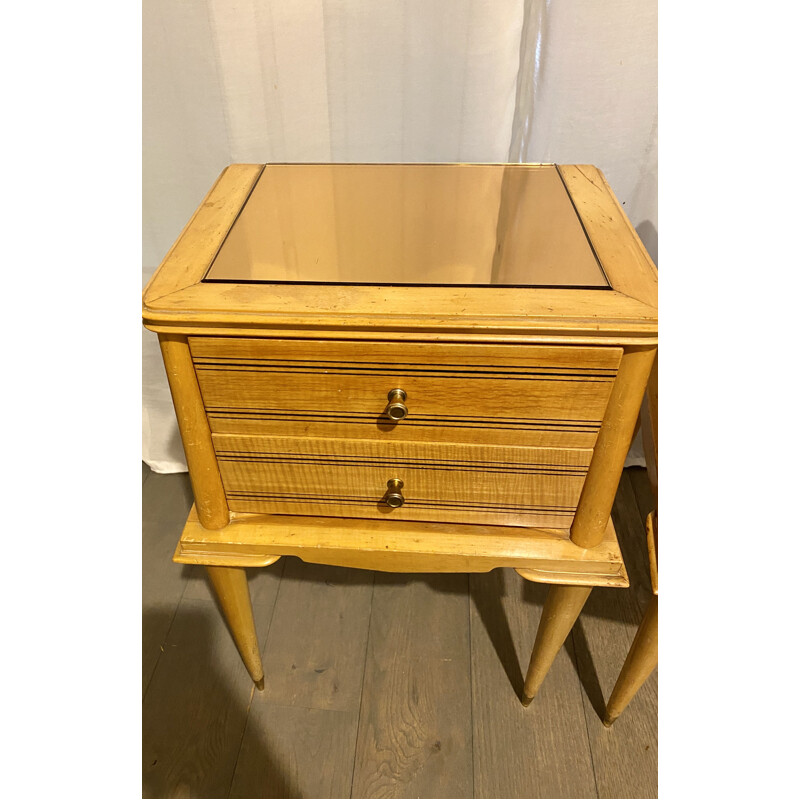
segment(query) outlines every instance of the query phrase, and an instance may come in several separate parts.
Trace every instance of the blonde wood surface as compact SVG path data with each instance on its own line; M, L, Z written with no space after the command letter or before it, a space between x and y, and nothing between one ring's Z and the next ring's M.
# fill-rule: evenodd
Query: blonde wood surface
M310 412L251 409L237 409L233 411L209 411L207 415L212 434L260 437L306 437L313 439L379 440L396 442L462 445L493 445L498 446L589 450L595 445L601 422L580 423L561 420L507 420L486 418L422 418L418 415L410 415L398 423L391 422L384 414L371 419L367 414L350 417L346 415L321 415Z
M190 514L173 558L177 563L247 566L261 566L273 563L280 555L295 555L307 562L395 572L485 572L498 567L512 567L534 571L532 579L543 583L609 586L628 586L628 578L611 520L602 543L588 551L570 542L567 529L527 529L492 526L335 518L246 514L232 511L230 525L219 531L211 531L200 526L194 508Z
M601 171L592 165L559 165L559 170L605 273L614 289L651 307L657 307L657 271L645 248L618 202Z
M554 583L536 639L525 695L535 694L592 586L626 586L628 582L609 512L657 343L656 276L636 236L599 171L586 166L559 172L610 283L610 289L474 287L213 284L201 280L249 193L260 167L249 166L222 177L146 289L143 316L147 327L165 335L184 364L188 334L194 359L188 396L175 376L173 391L196 416L198 407L205 426L183 423L182 437L201 458L189 461L193 480L218 482L201 497L222 497L225 505L211 503L217 529L208 529L209 506L191 514L174 557L174 561L229 569L267 564L286 554L309 562L390 572L482 572L512 566L527 580ZM226 489L276 494L323 485L320 492L360 488L386 466L431 464L434 452L448 453L455 469L429 469L424 490L439 503L456 506L439 523L389 518L367 519L229 512L213 445L227 458ZM537 489L575 505L567 466L586 470L586 464L537 462L521 449L592 453L573 524L522 526L511 500L531 504L521 467L560 468L557 475L535 473ZM457 523L466 503L506 503L504 513L516 513L516 526ZM411 416L387 429L384 413L387 391L405 388ZM304 444L294 451L261 449L260 444L291 440ZM481 476L478 490L463 494L461 472ZM497 275L508 266L501 251L493 261ZM513 216L500 214L499 227L514 225ZM493 509L489 520L508 522Z
M658 661L658 597L654 595L651 599L610 698L608 702L603 722L609 728L624 710L646 679L650 676Z
M537 632L523 689L523 704L528 705L536 695L546 675L590 594L592 586L563 585L550 587Z
M206 568L237 647L249 674L259 689L264 689L264 675L254 621L250 595L245 570L239 567L215 566L208 565Z
M658 357L657 352L648 383L647 390L641 413L643 428L642 440L646 466L653 496L657 499L658 469Z
M605 529L631 440L655 353L655 349L643 348L626 348L613 388L575 515L571 527L571 538L574 543L583 547L593 547L600 539Z
M263 169L263 165L235 164L225 169L185 227L144 290L144 305L166 298L175 291L197 283L201 280L214 258Z
M471 618L470 622L472 697L472 726L475 785L473 797L479 798L597 798L591 751L585 726L581 681L574 666L575 656L570 636L557 655L536 701L536 713L530 713L519 701L522 697L525 667L532 648L548 587L532 584L510 570L497 570L485 575L470 575Z
M622 353L621 348L545 347L337 342L298 342L279 340L192 337L190 344L212 432L219 433L301 433L305 435L343 435L349 438L380 438L497 443L495 431L505 435L505 441L530 446L593 446L602 420ZM408 416L396 423L387 416L388 392L401 387L407 395Z
M406 722L413 732L416 721L441 720L449 731L467 729L465 770L474 777L474 797L657 797L657 669L609 732L601 723L604 709L644 609L635 609L634 589L592 592L575 628L556 658L532 708L524 709L518 700L548 586L530 583L506 568L469 576L470 619L450 613L453 590L449 575L385 575L387 583L376 586L370 623L371 572L325 568L288 558L267 569L247 570L266 681L265 692L256 692L209 591L204 601L181 599L168 583L156 582L143 610L143 619L165 618L164 636L154 642L159 662L142 706L143 790L148 797L190 796L197 797L351 797L351 784L370 784L375 763L407 765L408 771L383 784L387 792L404 793L402 778L414 768L403 737L389 741L389 751L365 748L355 760L360 705L368 722L376 705L423 712ZM173 542L163 567L205 590L205 572L169 561L185 521L168 510L191 494L187 475L151 475L145 485L143 514L157 526L143 542L145 564L157 569L164 552L158 542ZM402 614L408 614L409 630L427 628L429 615L443 620L445 643L460 635L469 641L472 665L450 651L437 669L426 673L426 660L416 663L391 639ZM623 516L638 519L637 502L651 509L645 470L625 469L638 491L617 501L632 506ZM444 681L471 673L472 692L465 695L467 719L448 712L451 693ZM326 698L355 693L355 712L319 708L320 684L328 685ZM384 644L383 658L364 663L363 628L369 623L370 637ZM615 525L623 546L641 547L642 532ZM285 693L269 699L279 675L286 675ZM330 672L355 677L347 686L328 680ZM412 705L413 685L429 676L417 695L427 703ZM433 788L417 782L419 797L434 797ZM379 684L392 687L390 697L375 696ZM291 681L289 676L302 670L309 682ZM346 586L337 571L353 579ZM430 759L443 756L431 748ZM378 594L389 589L385 603ZM378 673L388 662L390 673Z
M300 437L242 437L214 434L213 439L230 510L257 513L318 515L400 520L424 520L454 522L484 522L495 525L509 525L566 527L572 519L591 456L591 450L530 448L471 445ZM401 479L404 505L393 509L384 501L390 479Z
M186 337L170 334L159 334L159 340L192 485L198 515L203 525L211 529L224 527L228 522L228 508L213 446L207 418L204 409Z
M198 363L228 360L248 366L257 366L261 363L292 362L314 369L356 364L369 368L384 367L419 367L455 372L527 373L540 371L580 379L587 373L601 378L613 377L622 359L622 348L604 347L578 347L416 343L412 342L399 345L394 341L373 342L331 341L321 345L315 340L297 341L272 338L241 338L197 336L189 339L193 357Z
M608 702L603 724L609 728L625 709L658 663L658 617L657 508L646 516L645 530L652 596ZM642 407L645 452L648 476L657 506L657 452L658 430L657 424L658 380L657 355L650 374L646 399Z
M453 339L458 333L473 341L491 341L504 336L510 341L525 336L531 341L561 343L570 336L570 343L641 344L643 338L656 344L657 318L654 308L616 291L571 289L465 288L422 287L281 285L196 283L160 299L148 301L143 310L144 325L152 330L235 336L263 336L340 337L345 329L349 338L385 338L389 333L394 337Z
M626 712L616 722L611 731L602 724L606 706L650 597L645 551L642 547L645 517L638 509L651 508L649 487L644 469L625 468L612 514L631 580L631 588L620 591L593 591L561 652L574 643L577 670L582 684L587 734L590 741L598 795L607 798L654 798L659 796L657 781L658 755L658 678L655 672L635 696ZM537 696L534 719L541 720L542 702L551 689L556 667L555 663Z
M654 595L658 595L658 577L657 554L657 517L655 512L651 512L646 519L646 526L648 561L650 570L651 586Z
M374 337L377 331L391 332L393 337L418 336L429 338L465 336L488 341L509 336L541 341L601 342L612 344L641 344L643 338L655 342L657 331L654 271L639 241L598 170L584 166L558 168L611 284L611 290L490 287L310 285L222 284L201 281L235 215L237 201L240 209L261 169L260 165L235 165L228 168L204 206L198 212L145 291L143 315L146 326L159 332L196 332L248 336L279 332L285 337L303 335L325 338L345 329L349 338ZM212 235L206 230L211 215L215 229ZM200 243L194 242L197 227Z

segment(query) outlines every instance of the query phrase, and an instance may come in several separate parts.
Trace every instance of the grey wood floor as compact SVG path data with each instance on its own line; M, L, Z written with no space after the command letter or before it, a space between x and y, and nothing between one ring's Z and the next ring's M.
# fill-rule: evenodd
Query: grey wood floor
M201 568L176 565L170 561L192 500L186 474L158 475L143 467L143 796L150 798L335 798L360 797L443 798L652 798L657 796L657 675L653 674L611 730L603 728L601 715L650 594L642 523L653 502L643 468L624 471L613 513L631 580L630 589L595 589L533 704L525 710L518 699L547 588L523 581L512 569L477 575L400 575L318 566L287 557L268 568L248 572L266 679L265 692L256 691L241 662Z

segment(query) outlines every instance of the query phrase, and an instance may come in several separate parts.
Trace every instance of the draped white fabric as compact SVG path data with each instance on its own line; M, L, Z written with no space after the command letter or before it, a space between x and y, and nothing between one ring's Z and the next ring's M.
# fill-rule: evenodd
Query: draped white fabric
M445 161L593 163L602 169L654 259L657 240L657 176L656 0L558 0L408 0L401 2L350 0L239 0L234 4L224 0L145 0L143 10L143 258L143 282L147 281L220 171L229 163L282 161L429 162ZM143 344L143 459L157 472L182 471L186 467L156 337L145 330ZM640 451L633 449L628 463L642 463Z

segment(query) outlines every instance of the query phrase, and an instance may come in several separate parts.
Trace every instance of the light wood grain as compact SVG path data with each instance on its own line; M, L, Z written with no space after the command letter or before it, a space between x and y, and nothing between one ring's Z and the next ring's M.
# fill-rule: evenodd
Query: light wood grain
M538 629L523 689L525 705L529 704L536 695L556 656L573 626L591 591L591 587L585 586L566 585L551 587L547 596Z
M251 677L259 689L264 687L264 675L256 632L246 573L244 568L212 566L208 565L206 569L230 629L238 650Z
M237 164L226 167L191 218L145 288L143 298L145 306L166 298L172 293L198 283L206 272L263 169L263 165Z
M658 662L658 598L654 595L651 599L619 676L608 702L603 722L606 727L610 727L620 715L644 682L650 675Z
M560 168L562 177L611 283L612 290L464 287L285 285L204 283L201 279L233 217L243 203L262 166L235 165L227 170L212 193L220 213L215 215L214 203L206 202L157 272L145 293L143 314L146 325L157 332L189 333L194 332L250 336L282 331L284 336L313 335L315 339L339 335L346 329L348 337L373 337L377 331L391 332L393 339L408 336L468 336L479 342L481 337L526 336L531 340L563 342L567 336L572 343L597 340L615 344L641 344L643 338L655 341L658 320L654 307L655 277L642 246L598 170L584 166ZM495 165L500 174L508 165Z
M505 372L524 373L543 371L558 375L565 375L591 373L600 378L613 378L622 358L622 349L618 347L590 347L439 344L410 342L399 345L393 341L372 342L332 341L321 344L314 340L299 341L276 338L244 338L196 336L189 339L192 356L198 362L216 362L228 359L237 364L258 366L261 362L268 364L291 362L317 369L358 364L367 367L418 367L455 372L483 371L501 374Z
M647 472L654 498L657 497L658 475L658 357L656 353L645 396L645 401L642 406L641 416L643 423L643 433L642 440Z
M601 725L604 707L642 616L630 590L594 591L572 633L559 652L533 706L524 710L517 698L547 587L529 583L506 569L470 577L471 618L473 797L657 797L657 674L653 674L610 730ZM202 581L193 581L206 599L181 606L204 609L199 624L185 625L182 612L176 619L172 637L165 642L152 700L145 700L143 721L146 797L349 797L353 770L357 713L271 704L253 686ZM640 548L645 515L653 506L644 469L625 469L638 494L624 493L614 510L615 523L638 518L637 502L643 513L635 531L616 528L630 539L631 553ZM282 568L295 559L283 559L273 568L252 572L250 583L259 641L267 643L274 598ZM148 478L145 515L155 523L163 517L166 528L157 535L166 538L172 524L162 512L175 492L189 492L187 475L180 491L172 476L153 474ZM299 632L316 613L325 614L326 594L320 593L316 601L285 621L287 636L264 655L284 662L276 648L309 640ZM173 615L175 600L167 582L162 596L148 594L146 616L154 609ZM580 685L571 660L576 654L587 693L585 721L580 707ZM173 487L148 511L159 483ZM230 724L247 710L251 693L246 732ZM271 579L272 594L267 598L258 587L263 579ZM391 753L365 755L370 762L400 757ZM290 580L302 594L304 576L299 570ZM329 638L307 656L328 654ZM418 783L418 796L436 796L423 782ZM592 753L586 751L585 732L589 731ZM597 774L598 793L594 790L592 772ZM445 695L441 714L449 711ZM234 763L237 773L229 786ZM282 607L291 614L290 602Z
M657 320L653 307L611 290L474 288L454 289L427 287L276 285L199 283L147 304L143 309L144 326L154 331L226 336L299 336L305 338L340 338L346 329L348 338L402 338L405 333L413 340L432 335L447 342L460 333L473 342L488 341L501 337L558 344L568 340L576 344L641 344L643 338L656 344Z
M641 613L631 590L616 591L593 591L573 629L572 636L584 693L585 723L589 738L599 798L658 798L658 701L655 675L642 686L623 715L608 729L603 724L605 705L632 642ZM537 699L529 711L536 710ZM547 688L547 679L540 692ZM639 543L632 539L631 544Z
M285 424L293 425L298 434L311 435L310 424L322 435L333 435L329 429L332 425L349 438L382 438L496 443L495 430L515 437L518 445L593 446L603 417L622 353L620 348L500 346L339 342L312 343L277 340L192 337L190 344L211 428L216 433L286 433ZM401 387L407 394L408 417L395 423L387 416L388 392Z
M202 524L209 528L221 528L228 523L228 508L200 392L186 337L169 334L159 334L159 341L194 493L197 512Z
M473 752L475 781L474 798L580 798L597 796L585 723L580 681L572 662L574 655L570 638L558 653L533 707L526 710L520 703L523 686L522 668L531 651L547 589L528 582L509 570L496 570L487 575L470 575L471 616L470 620Z
M657 532L657 517L654 511L648 515L646 522L647 546L652 591L654 595L658 596L658 567L657 563L658 559Z
M658 618L657 509L649 513L646 518L646 544L652 595L649 600L646 610L608 702L603 722L606 727L610 727L617 720L655 668L658 661ZM657 450L658 432L657 428L658 374L656 361L651 372L646 400L642 407L642 411L646 461L653 494L657 499Z
M624 471L613 509L613 518L630 573L631 587L622 591L593 591L572 631L577 666L584 689L585 715L599 797L653 798L658 796L658 772L657 676L647 681L631 702L627 712L608 730L602 722L608 700L645 608L638 602L642 597L646 604L650 598L645 555L642 546L644 516L639 513L640 508L651 508L649 486L643 468L629 468Z
M460 418L448 421L432 418L408 417L399 423L390 423L384 416L373 418L351 418L347 422L337 415L320 415L314 412L261 411L248 409L234 412L208 412L210 427L214 433L249 436L279 436L306 437L314 439L382 440L425 443L441 443L475 445L522 446L536 448L590 449L594 446L600 427L600 422L579 423L560 420L531 420L507 421L487 418L479 419Z
M593 456L571 528L571 536L574 543L584 547L592 547L600 540L611 512L614 496L624 465L655 354L655 349L639 348L627 348L624 354L595 447Z
M643 541L644 527L638 508L648 493L647 481L631 481L632 477L644 471L626 468L614 506L613 517L631 574L631 587L624 591L593 591L573 631L576 656L585 694L586 725L590 740L599 797L657 798L658 735L657 714L657 681L655 673L641 688L632 700L627 710L609 730L602 724L605 708L644 611L639 598L649 602L649 585ZM634 483L642 487L635 497L629 489Z
M539 582L612 586L628 586L628 579L610 519L603 542L589 550L575 546L570 540L566 529L528 529L473 525L270 515L256 515L233 512L230 525L219 531L210 531L199 525L194 509L190 515L173 559L179 563L255 566L274 562L276 555L296 555L309 563L322 563L382 571L415 572L484 572L502 566L536 570L535 580Z
M201 279L246 195L245 183L218 191L219 214L209 205L200 210L145 292L143 315L146 325L185 346L184 334L204 348L210 335L240 340L237 351L193 355L201 376L191 370L192 413L205 419L200 461L189 459L193 482L211 480L202 463L215 465L218 486L198 492L201 517L192 512L174 558L179 562L230 568L269 563L282 555L296 555L310 562L388 571L462 572L514 566L528 579L556 584L537 638L543 642L531 668L537 689L591 586L625 586L628 580L608 514L646 379L643 353L655 351L657 330L655 275L634 233L599 172L581 168L563 178L612 287L608 289L552 289L212 284ZM431 463L431 448L495 447L503 459L456 459L457 472L484 474L477 500L484 504L506 491L492 483L499 474L521 475L520 465L534 463L514 455L519 448L594 450L570 540L568 524L535 527L459 524L456 510L440 522L245 513L205 499L220 496L221 479L207 420L209 415L217 436L347 442L346 454L364 460L352 470L384 469L382 453L365 463L374 442L403 445L406 462ZM244 490L289 492L292 486L325 484L329 473L293 472L282 485L276 472L258 473L273 451L232 449L230 463ZM392 431L380 429L389 379L403 379L411 417L442 427L467 420L462 439L397 424ZM430 485L430 496L461 508L476 499L457 483ZM343 455L338 442L335 451L293 451L292 458L324 456L326 468ZM405 783L421 793L426 785L454 790L434 768L429 781ZM548 347L573 361L556 365L535 362ZM616 360L611 367L601 366L581 349L597 349ZM397 781L380 779L377 792L398 792ZM412 756L404 776L429 767ZM560 493L574 476L561 468L558 476ZM358 415L370 436L351 434ZM343 472L349 483L371 480L367 475ZM526 493L522 483L506 487L516 498ZM393 766L395 755L370 762ZM491 522L506 522L493 508ZM451 361L438 355L453 346ZM191 448L199 441L188 426ZM488 358L479 348L497 348ZM339 349L339 358L320 363ZM406 440L395 433L414 430ZM326 429L320 416L334 419ZM505 268L501 252L495 267ZM503 465L505 473L484 467ZM515 224L506 214L501 225Z
M213 435L213 439L230 510L257 513L280 513L401 520L484 521L489 524L566 527L572 519L591 456L591 450L525 448L364 440L252 437ZM404 503L400 508L391 508L384 500L389 479L402 479Z
M646 250L620 205L601 171L592 165L561 165L559 170L606 275L615 290L655 308L657 304L657 272Z
M472 796L471 709L469 673L468 595L466 575L426 575L412 576L376 575L352 793L352 797L432 797L459 798Z

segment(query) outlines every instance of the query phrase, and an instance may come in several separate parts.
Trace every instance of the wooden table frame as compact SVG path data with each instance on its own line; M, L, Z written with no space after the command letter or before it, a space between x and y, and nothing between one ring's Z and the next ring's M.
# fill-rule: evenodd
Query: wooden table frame
M174 556L175 562L205 564L240 652L254 682L263 687L263 675L244 567L269 565L283 555L296 555L307 561L385 571L486 571L498 567L513 567L527 580L552 584L537 634L524 688L526 704L532 700L593 587L629 585L609 515L657 347L656 270L600 171L588 165L558 168L608 281L611 290L493 288L490 309L481 288L337 286L334 293L313 285L204 284L202 280L263 169L263 165L233 165L224 171L144 291L144 325L158 334L196 502ZM572 524L568 529L518 528L250 514L229 511L189 345L189 335L377 341L505 343L621 346L623 353Z

